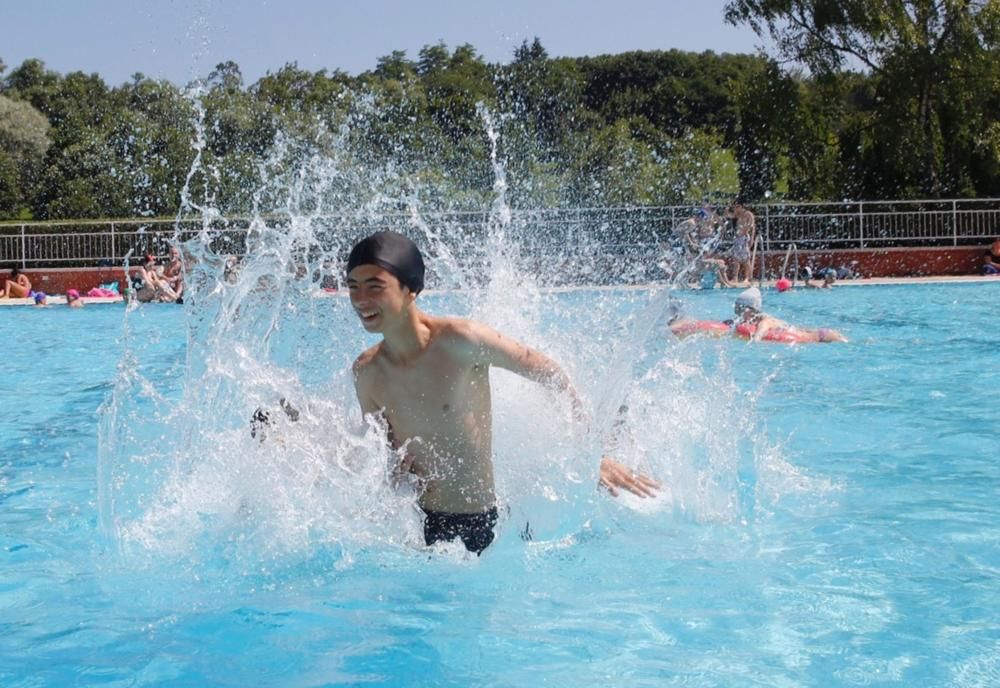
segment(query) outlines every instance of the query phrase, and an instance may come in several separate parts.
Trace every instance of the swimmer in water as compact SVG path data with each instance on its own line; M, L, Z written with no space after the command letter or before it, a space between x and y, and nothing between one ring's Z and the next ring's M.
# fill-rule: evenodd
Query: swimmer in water
M817 343L846 342L847 340L841 333L833 329L821 328L813 330L795 327L762 311L762 296L760 290L754 286L739 294L735 301L734 308L737 319L734 330L735 336L752 341L766 341L786 343Z
M427 315L415 302L424 285L424 262L416 245L401 234L380 231L355 244L347 263L350 300L366 332L382 335L382 340L359 356L353 366L356 392L364 415L379 415L385 422L391 447L404 450L399 470L414 474L422 487L419 503L425 513L424 533L426 545L460 538L467 549L478 554L491 544L498 516L493 463L490 367L503 368L568 395L578 413L582 415L582 403L566 372L551 358L474 320ZM653 496L660 484L607 457L601 460L599 483L615 496L621 488L641 497Z
M669 323L672 334L681 339L692 336L704 336L717 338L732 335L733 320L716 321L708 320L697 320L685 318L680 318Z
M672 299L667 314L669 328L673 335L681 339L692 336L722 337L732 335L734 320L717 321L711 320L697 320L685 316L680 302Z
M66 291L66 303L69 308L80 308L84 307L84 302L82 301L78 290L74 289L70 289Z

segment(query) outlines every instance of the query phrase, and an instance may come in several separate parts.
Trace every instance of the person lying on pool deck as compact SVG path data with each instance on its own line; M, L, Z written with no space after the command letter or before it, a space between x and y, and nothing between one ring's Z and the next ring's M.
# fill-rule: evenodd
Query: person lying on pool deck
M734 328L734 336L753 341L765 341L785 343L816 343L844 342L848 340L839 332L829 328L807 329L795 327L762 311L762 296L760 290L753 286L739 294L733 307L737 318Z
M378 232L356 243L349 256L347 284L352 305L367 332L381 334L383 339L358 357L353 366L356 392L364 415L380 414L388 429L388 441L394 449L406 448L399 470L414 474L423 488L418 501L426 515L424 531L426 545L459 537L467 549L478 554L491 544L498 516L493 467L490 367L500 367L567 394L580 414L583 406L566 372L551 358L474 320L428 315L414 303L424 286L424 264L419 249L411 240L396 232ZM599 483L615 496L621 488L643 497L653 495L660 484L607 457L601 460Z
M5 281L3 288L0 292L0 298L27 298L31 296L32 288L32 284L25 274L22 273L20 269L15 267L11 271L9 276Z

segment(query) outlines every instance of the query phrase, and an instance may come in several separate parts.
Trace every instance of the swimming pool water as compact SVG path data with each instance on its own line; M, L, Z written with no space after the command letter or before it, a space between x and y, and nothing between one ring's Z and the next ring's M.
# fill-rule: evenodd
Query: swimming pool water
M262 546L247 546L234 531L178 556L164 551L149 559L124 558L99 527L98 408L107 401L122 364L122 306L0 310L9 350L0 362L0 557L0 684L5 686L122 685L236 686L407 685L824 686L828 685L991 686L1000 684L1000 486L995 428L999 337L994 316L1000 284L838 287L830 292L767 293L766 309L791 322L842 329L849 345L787 346L652 337L628 361L638 389L665 360L678 379L670 386L693 415L704 401L703 425L763 437L781 462L739 468L739 486L713 494L740 502L729 509L674 495L683 508L635 510L596 493L562 506L570 515L533 543L521 540L512 516L495 544L479 561L388 544L340 546L331 540L289 557ZM129 315L129 338L137 356L127 359L169 404L184 398L186 317L180 308L153 305ZM367 340L335 299L318 299L315 332L348 324L333 358L286 357L330 378ZM580 309L643 312L635 293L563 293L543 316L546 329L576 331ZM733 292L715 291L682 293L689 313L714 319L728 316ZM669 424L655 417L642 430L661 448ZM584 390L599 385L599 370L575 370ZM148 428L150 443L171 441L160 424ZM749 415L739 422L710 425L743 407ZM428 310L441 311L454 303L429 294ZM591 330L587 337L615 344L613 336ZM684 490L702 487L675 473ZM653 378L648 394L666 389Z

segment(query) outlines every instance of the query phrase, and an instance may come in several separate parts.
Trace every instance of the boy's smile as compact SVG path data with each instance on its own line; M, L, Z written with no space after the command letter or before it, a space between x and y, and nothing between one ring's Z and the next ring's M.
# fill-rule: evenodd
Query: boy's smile
M387 319L403 312L407 306L407 297L411 292L404 290L398 279L390 272L376 265L366 264L357 266L349 273L347 282L352 306L358 315L365 330L369 332L381 332Z

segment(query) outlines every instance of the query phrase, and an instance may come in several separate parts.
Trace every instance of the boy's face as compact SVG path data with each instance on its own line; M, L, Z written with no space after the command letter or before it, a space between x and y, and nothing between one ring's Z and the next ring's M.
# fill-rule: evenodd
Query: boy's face
M347 282L352 305L358 315L365 330L369 332L383 332L386 326L398 321L415 299L415 295L407 288L403 287L395 275L381 267L369 264L356 266L348 275Z

